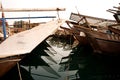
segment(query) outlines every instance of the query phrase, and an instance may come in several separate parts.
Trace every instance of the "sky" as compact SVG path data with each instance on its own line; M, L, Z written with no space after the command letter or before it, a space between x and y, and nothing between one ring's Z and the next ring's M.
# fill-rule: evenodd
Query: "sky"
M112 9L113 9L113 6L119 6L120 0L0 0L2 4L3 8L66 8L66 11L64 11L60 12L60 18L67 19L69 19L70 15L71 12L78 13L78 10L80 14L82 14L96 17L108 19L114 19L112 15L113 14L108 12L105 10ZM49 16L49 15L53 16L57 16L57 12L23 12L25 13L21 12L8 12L10 13L5 13L5 17L16 17L27 16L25 17L32 16ZM34 22L34 21L38 21L39 22L43 20L44 19L38 19L36 20L30 20ZM8 24L13 24L11 23L15 20L6 20L10 23ZM1 17L1 13L0 15Z

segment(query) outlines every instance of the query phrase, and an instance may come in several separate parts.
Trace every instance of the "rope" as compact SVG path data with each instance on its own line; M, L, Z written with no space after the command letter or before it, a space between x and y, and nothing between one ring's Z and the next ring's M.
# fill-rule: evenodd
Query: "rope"
M22 76L21 75L19 63L17 61L17 66L19 74L20 80L22 80Z

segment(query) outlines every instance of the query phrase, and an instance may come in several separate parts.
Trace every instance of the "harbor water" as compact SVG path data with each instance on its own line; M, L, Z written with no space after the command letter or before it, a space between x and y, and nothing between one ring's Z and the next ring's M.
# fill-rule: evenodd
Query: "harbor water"
M17 65L6 74L1 80L120 80L120 69L119 62L120 56L113 56L97 54L94 54L91 47L92 46L86 45L87 46L79 45L79 43L74 43L77 41L70 39L66 40L63 38L53 37L49 37L49 38L45 40L36 47L31 53L26 55L24 59L19 62L19 65Z

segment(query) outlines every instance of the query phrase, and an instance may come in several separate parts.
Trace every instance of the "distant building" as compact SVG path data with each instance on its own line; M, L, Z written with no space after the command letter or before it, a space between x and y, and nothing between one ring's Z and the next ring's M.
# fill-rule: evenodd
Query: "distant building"
M30 21L28 22L24 21L20 20L22 21L15 21L13 24L14 28L23 28L27 30L28 29L30 29L40 24L38 23L30 23Z
M30 23L30 20L29 22L20 20L21 21L15 21L13 24L13 26L15 27L11 28L12 33L17 33L22 31L27 30L39 25L39 23Z

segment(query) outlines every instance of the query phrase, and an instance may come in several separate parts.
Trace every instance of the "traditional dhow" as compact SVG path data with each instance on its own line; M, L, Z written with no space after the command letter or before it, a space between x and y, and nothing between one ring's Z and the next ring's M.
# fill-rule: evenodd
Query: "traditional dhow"
M12 68L16 65L16 63L20 61L24 56L30 53L31 53L31 51L35 48L45 39L50 35L54 33L60 26L65 21L63 20L54 20L56 21L51 21L44 24L42 24L33 28L29 30L24 31L13 35L9 37L0 44L0 77L1 77L6 73Z
M118 21L105 19L93 17L79 14L72 13L71 16L72 16L72 20L75 20L73 21L66 21L66 22L70 27L74 29L79 30L79 32L84 32L86 35L87 39L91 45L95 53L107 54L112 55L118 55L120 52L120 48L119 50L120 44L120 38L119 34L120 34L118 29L112 28L111 29L110 25L115 25L120 26L117 23L117 22Z

